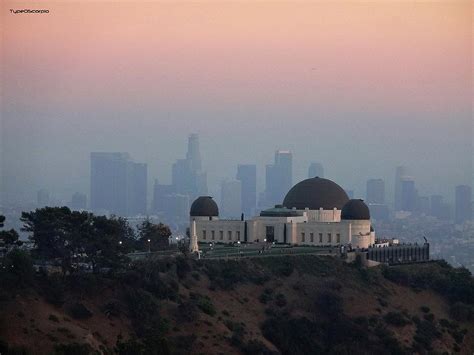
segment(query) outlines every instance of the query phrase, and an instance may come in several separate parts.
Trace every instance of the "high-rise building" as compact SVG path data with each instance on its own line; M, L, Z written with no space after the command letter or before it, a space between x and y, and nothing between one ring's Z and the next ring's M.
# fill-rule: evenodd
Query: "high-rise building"
M418 196L417 201L417 212L422 215L430 215L430 198L427 196Z
M443 217L444 206L443 197L440 195L432 195L430 198L430 212L431 216L441 219L445 219Z
M255 212L256 204L256 197L257 193L256 180L257 173L256 172L256 165L250 164L239 164L237 168L237 172L236 179L241 182L241 196L242 212L246 215L251 215Z
M401 180L401 209L399 210L410 212L415 212L417 204L417 192L415 187L415 183L413 179L409 177L403 177Z
M310 164L308 171L308 178L318 177L323 178L324 178L324 169L322 164L320 163L314 162Z
M348 189L345 190L345 191L349 198L350 199L354 199L354 190Z
M275 152L275 160L274 164L266 166L266 179L265 194L266 204L269 206L282 203L283 199L288 191L292 186L292 152L285 150L279 150Z
M87 198L86 194L85 194L77 192L75 193L74 193L71 199L71 208L74 210L85 210L87 207Z
M192 171L200 171L202 167L201 166L201 156L200 151L199 138L198 134L191 134L188 138L188 148L186 156L186 158L190 163L190 167Z
M181 221L189 219L189 213L190 203L189 196L187 195L173 193L165 196L164 199L164 203L167 207L165 214L169 221L177 221L181 220Z
M128 211L128 215L145 215L147 212L147 182L148 184L147 175L147 164L143 163L139 163L129 162L129 174L130 178L129 182Z
M191 134L188 138L188 148L185 159L179 159L173 164L172 173L172 184L176 193L180 194L189 195L193 200L195 196L207 194L207 177L206 173L202 171L201 164L201 158L199 146L199 138L197 134Z
M91 154L91 191L90 195L91 201L91 209L94 211L103 211L122 216L129 216L146 213L147 198L147 165L133 162L127 153L101 153L95 152Z
M167 211L167 206L165 202L166 196L174 193L174 189L173 185L167 185L159 183L158 179L155 179L153 191L152 209L153 213L163 213Z
M396 168L395 179L395 183L394 204L394 210L397 211L402 210L402 179L407 176L408 176L408 172L407 168L403 166L400 166Z
M472 219L472 194L471 187L466 185L460 185L455 187L455 223L461 224L468 220Z
M385 184L383 179L371 179L367 181L366 202L376 204L384 204L385 202Z
M50 206L51 202L50 199L50 195L49 191L45 189L42 189L37 192L37 206L41 208L43 207Z
M232 180L228 181L223 181L221 188L221 215L227 218L239 218L242 212L241 203L241 182L237 180Z

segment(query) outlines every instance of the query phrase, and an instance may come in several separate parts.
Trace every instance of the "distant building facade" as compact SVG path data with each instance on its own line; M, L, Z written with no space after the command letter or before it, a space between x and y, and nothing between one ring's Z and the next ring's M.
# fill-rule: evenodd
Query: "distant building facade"
M241 185L241 198L242 212L246 215L250 215L254 213L256 208L257 198L257 176L256 165L252 164L238 164L237 170L236 179L240 181Z
M401 178L401 205L399 210L403 211L412 212L416 212L417 200L417 192L415 186L415 182L412 178L408 177Z
M43 207L50 206L51 206L51 202L50 195L49 191L45 189L42 189L37 192L37 206L41 208Z
M238 180L228 180L222 182L221 189L221 211L222 215L226 218L239 218L242 212L241 193L241 182Z
M323 178L324 178L324 169L322 164L320 163L315 162L311 163L308 169L308 178L318 177Z
M189 206L189 201L191 201L197 196L207 194L207 175L202 169L202 162L200 148L199 137L196 133L188 136L187 150L185 158L176 160L172 167L172 171L171 184L162 184L156 179L153 187L152 212L163 217L166 222L175 224L186 223Z
M87 207L87 198L86 194L85 194L77 192L75 193L74 193L71 199L71 208L74 210L85 210Z
M402 181L407 175L408 177L408 172L407 168L403 166L398 166L400 167L397 167L395 172L394 197L394 211L398 211L402 210Z
M371 179L367 181L366 188L366 202L368 203L379 204L385 204L385 184L383 179Z
M147 213L147 164L135 163L127 153L111 153L93 152L91 155L91 174L90 187L91 209L94 211L101 211L122 216L130 216Z
M470 186L464 185L460 185L455 187L455 223L461 224L467 221L472 219L472 191Z
M283 198L292 185L292 155L291 151L279 150L275 152L275 157L274 164L268 165L266 166L265 189L265 201L267 206L271 206L279 203Z

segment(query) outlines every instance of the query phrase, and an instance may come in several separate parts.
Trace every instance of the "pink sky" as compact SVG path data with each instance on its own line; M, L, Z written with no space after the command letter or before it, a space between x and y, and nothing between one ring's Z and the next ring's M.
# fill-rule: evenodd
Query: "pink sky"
M332 176L351 186L363 186L368 175L391 178L394 166L405 163L413 168L415 175L428 184L436 173L440 181L432 185L432 192L450 189L447 184L465 183L471 176L472 135L471 131L472 75L472 1L417 2L413 1L337 1L298 3L292 2L184 2L42 1L26 2L1 0L3 114L5 151L16 149L16 156L8 156L15 178L29 175L28 186L43 187L51 180L50 171L59 171L56 182L70 179L61 175L72 169L80 171L72 189L87 191L88 153L93 150L129 151L136 159L150 163L150 182L156 177L166 181L171 163L181 155L187 134L196 131L200 134L211 186L224 177L233 177L236 164L242 162L270 163L275 148L293 149L295 155L295 180L305 177L308 162L316 160L324 162ZM49 8L50 14L11 14L9 9ZM221 148L230 142L240 150ZM353 160L346 152L362 157L360 161Z
M291 104L309 104L315 101L350 106L352 102L364 102L389 109L402 106L408 109L438 110L467 104L470 69L471 11L470 2L409 3L405 2L375 3L309 3L296 5L292 3L212 3L102 2L41 2L41 7L50 9L49 15L11 15L6 9L32 7L32 3L4 1L2 13L4 24L4 57L7 73L8 90L15 96L28 96L42 102L46 100L56 104L69 105L103 102L118 103L124 98L149 102L162 101L172 104L178 100L211 104L215 100L233 102L242 100L287 102Z

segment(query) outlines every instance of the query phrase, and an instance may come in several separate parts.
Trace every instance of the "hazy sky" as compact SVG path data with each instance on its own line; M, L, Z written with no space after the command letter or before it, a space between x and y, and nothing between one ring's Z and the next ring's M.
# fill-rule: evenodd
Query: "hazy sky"
M195 132L200 134L204 168L208 171L210 193L218 192L221 179L235 176L237 163L257 163L262 188L265 164L272 161L275 148L290 149L294 155L294 181L305 178L310 161L322 161L328 177L364 196L366 178L383 177L392 186L395 165L404 164L410 168L422 194L442 193L451 195L455 184L471 182L472 134L472 1L411 2L407 1L349 2L336 1L303 3L265 2L181 2L45 1L26 2L2 0L0 4L2 37L1 58L3 183L6 198L25 201L34 200L38 189L47 188L58 198L67 200L74 191L89 192L89 152L94 151L127 151L138 161L148 162L150 184L156 176L163 182L169 182L172 161L185 155L187 134ZM10 9L49 9L49 14L12 14Z

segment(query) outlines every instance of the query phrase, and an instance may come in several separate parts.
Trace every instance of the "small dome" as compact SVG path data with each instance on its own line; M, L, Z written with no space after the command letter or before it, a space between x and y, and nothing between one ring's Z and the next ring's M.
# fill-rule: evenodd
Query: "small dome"
M343 207L341 213L341 219L348 220L370 220L370 212L368 207L363 200L359 199L350 199Z
M215 217L219 215L218 207L215 201L209 196L199 196L192 204L190 210L190 216L194 216L199 217L197 216L208 217Z
M341 209L342 207L349 199L344 189L332 181L324 178L315 177L303 180L292 187L285 197L283 203L284 206L288 208L295 208L301 210L308 208L312 210L318 210L322 208L326 210L331 210L334 208Z

